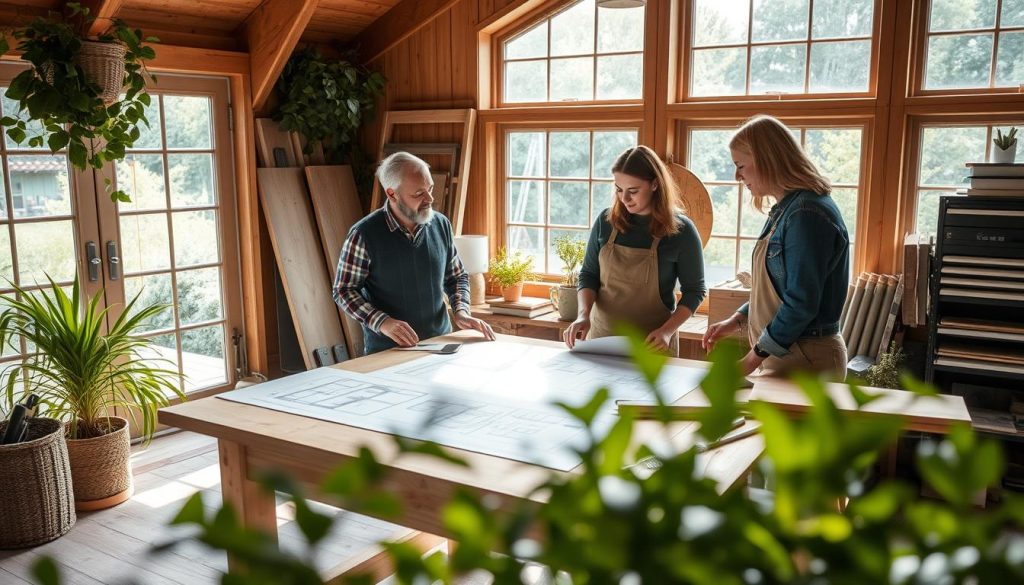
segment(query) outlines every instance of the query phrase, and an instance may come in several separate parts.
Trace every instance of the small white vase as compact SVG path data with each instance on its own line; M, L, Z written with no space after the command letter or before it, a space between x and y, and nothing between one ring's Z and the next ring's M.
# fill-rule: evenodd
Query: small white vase
M990 163L1005 164L1009 164L1014 162L1016 155L1018 141L1015 141L1010 148L1004 150L999 148L998 146L994 146L991 151L990 158Z

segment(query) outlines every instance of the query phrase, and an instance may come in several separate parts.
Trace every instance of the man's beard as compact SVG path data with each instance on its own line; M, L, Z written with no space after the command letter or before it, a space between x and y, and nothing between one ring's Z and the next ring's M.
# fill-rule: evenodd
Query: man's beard
M419 225L427 224L432 218L434 210L430 206L422 210L417 210L405 205L399 198L396 202L400 213L408 220Z

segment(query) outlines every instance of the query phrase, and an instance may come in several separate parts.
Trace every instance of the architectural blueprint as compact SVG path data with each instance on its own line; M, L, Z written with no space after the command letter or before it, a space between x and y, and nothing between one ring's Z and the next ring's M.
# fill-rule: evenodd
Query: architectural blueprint
M588 436L584 427L552 402L560 401L575 405L585 403L600 386L608 387L613 399L641 400L654 398L641 376L627 360L572 354L564 350L501 342L468 344L454 355L432 355L366 375L332 368L322 368L222 394L219 398L420 440L430 440L446 446L533 463L568 472L580 462L572 448L585 446ZM704 371L670 366L663 371L658 388L666 400L675 400L698 385ZM595 421L595 431L601 433L615 422L614 403L610 400Z

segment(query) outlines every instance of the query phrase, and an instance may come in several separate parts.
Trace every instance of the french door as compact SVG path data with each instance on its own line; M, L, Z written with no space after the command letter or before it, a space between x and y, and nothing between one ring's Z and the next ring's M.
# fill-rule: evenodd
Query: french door
M47 286L47 275L68 288L77 274L86 293L102 295L102 304L109 309L108 324L119 317L130 300L138 295L137 307L161 302L169 307L145 324L143 335L153 340L151 359L178 373L179 387L188 394L207 394L233 386L236 375L232 336L242 330L237 234L227 80L222 79L159 75L147 114L150 127L141 126L142 136L122 160L99 171L79 171L69 165L65 154L18 145L5 136L0 151L3 173L0 207L0 293L12 292L7 280L30 292ZM10 367L33 349L22 344L17 350L8 347L0 358L0 367ZM0 94L20 68L0 63ZM131 196L131 203L112 203L108 194L110 189L122 189ZM3 97L0 106L5 115L17 116L16 105Z

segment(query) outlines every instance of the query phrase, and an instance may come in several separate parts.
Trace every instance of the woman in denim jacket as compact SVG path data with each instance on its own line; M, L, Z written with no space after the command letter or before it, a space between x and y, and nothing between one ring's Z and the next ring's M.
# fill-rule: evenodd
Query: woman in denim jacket
M758 116L745 123L731 139L730 147L736 168L736 177L751 193L754 206L762 211L768 199L775 200L753 252L751 299L728 319L709 326L703 338L703 346L708 349L719 339L739 330L746 323L751 348L740 364L744 373L749 374L759 367L766 375L783 375L794 370L822 372L839 381L845 377L847 358L846 346L839 332L839 322L850 278L849 235L837 205L829 195L831 186L805 154L787 127L770 116Z

